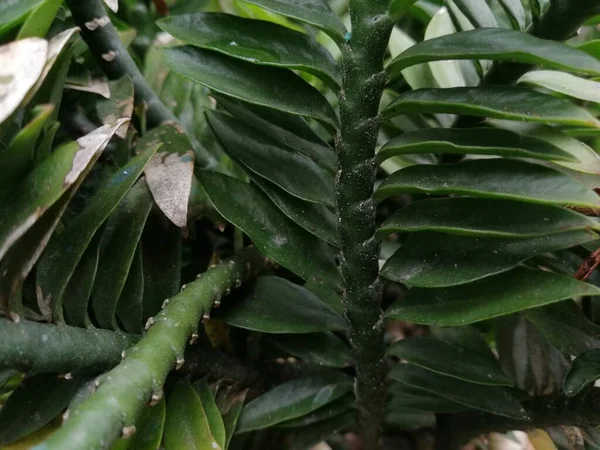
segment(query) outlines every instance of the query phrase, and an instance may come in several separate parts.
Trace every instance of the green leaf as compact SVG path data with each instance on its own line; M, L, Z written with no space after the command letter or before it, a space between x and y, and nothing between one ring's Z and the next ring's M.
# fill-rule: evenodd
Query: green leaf
M543 70L538 70L526 73L516 83L523 84L527 84L546 89L578 99L596 103L600 103L600 82L589 80L566 73L557 71Z
M271 200L285 215L306 230L328 243L339 248L339 241L337 232L335 216L331 210L322 204L307 202L289 194L275 185L255 175L251 175L252 180Z
M486 358L479 353L465 347L456 345L434 338L422 338L415 337L400 340L392 344L388 349L388 353L408 362L409 363L440 374L478 384L511 386L512 382L499 368L492 357Z
M119 118L126 118L131 119L134 107L134 88L133 83L130 77L126 75L117 80L108 81L111 98L106 100L99 100L96 104L96 111L103 124L111 124ZM124 140L127 133L127 127L122 127L117 134Z
M64 1L62 0L45 0L38 5L31 12L21 27L17 36L17 39L22 39L32 37L37 37L41 38L45 37L53 22L59 9Z
M521 420L529 420L529 415L508 389L497 386L488 386L466 382L458 379L437 374L421 368L407 364L401 364L392 368L391 373L392 379L403 384L426 391L472 408L488 412L493 414Z
M54 110L53 105L41 105L35 109L35 115L32 120L23 127L12 140L6 149L0 150L0 189L11 187L14 183L19 181L30 172L34 164L36 142Z
M414 165L398 171L389 176L379 187L375 193L375 198L381 200L390 196L405 193L426 193L431 195L458 194L487 198L509 199L532 203L596 207L600 206L600 198L593 192L566 175L553 169L523 161L498 159L470 160L462 163L433 166L429 165Z
M527 319L532 322L540 333L552 344L564 353L575 356L586 351L596 347L600 347L600 327L585 317L579 306L571 300L540 308L531 309L525 312Z
M45 67L48 49L48 42L38 38L30 38L21 40L13 41L0 47L0 54L4 62L0 68L0 84L3 94L0 100L0 125L16 111L30 91L34 88L42 75ZM14 6L13 0L8 6Z
M104 126L81 138L75 143L66 144L56 150L21 182L10 195L0 202L0 261L4 256L6 252L54 203L60 199L67 190L81 180L87 173L116 131L125 122L120 122L112 127Z
M211 433L209 422L198 395L192 386L188 381L180 381L175 385L167 399L166 419L164 427L163 444L166 450L223 450Z
M388 389L390 396L386 410L391 412L395 410L407 408L416 410L427 411L438 413L454 413L463 411L469 409L464 405L460 404L430 392L400 383L392 381Z
M288 147L281 146L275 141L251 127L226 114L215 112L208 113L209 122L215 134L230 156L241 163L245 168L275 184L290 194L307 201L333 206L335 199L333 176L320 167L312 160Z
M143 260L141 250L141 244L138 242L126 281L121 292L117 305L116 313L119 320L123 325L125 331L129 333L139 334L143 334L143 295L144 287Z
M204 379L194 383L194 387L199 397L208 422L211 433L219 446L223 449L225 448L226 432L224 423L210 388L206 381Z
M543 306L574 297L600 294L599 288L579 281L569 276L560 275L549 272L519 267L510 271L468 284L440 289L412 288L407 297L400 302L395 303L387 310L386 316L421 324L445 326L459 326L510 314L532 308Z
M331 419L314 424L296 432L291 438L289 450L306 450L327 439L345 429L353 426L356 420L356 414L353 410L337 416Z
M259 190L248 184L215 172L201 171L196 174L211 201L220 214L250 236L260 251L281 265L288 268L307 281L312 281L319 285L324 284L335 287L341 278L334 263L332 251L321 241L288 219Z
M285 428L285 429L306 427L327 420L331 419L353 409L354 401L353 395L348 394L331 403L320 408L311 413L296 419L290 420L277 425L278 428Z
M303 118L299 116L272 110L268 108L241 102L219 94L212 94L218 104L234 116L283 145L298 151L311 159L332 173L336 170L337 160L334 150L316 135Z
M94 315L101 328L111 329L118 329L116 318L117 305L123 291L146 220L153 203L149 190L144 180L139 180L126 194L108 219L102 236L100 256L91 297ZM94 226L91 222L87 226ZM69 234L69 229L64 232Z
M399 406L391 410L386 412L384 418L384 426L388 429L404 431L414 431L425 428L434 428L436 423L436 418L434 414L430 412L411 408L404 406Z
M156 147L151 147L131 160L128 164L117 171L98 191L82 213L77 216L62 233L53 236L39 262L36 281L44 298L51 300L54 320L62 320L62 301L65 288L75 269L95 233L117 206L141 174L145 166L156 151Z
M388 14L393 22L396 22L404 16L416 2L418 0L392 0L390 4Z
M334 372L329 372L285 382L252 401L245 406L239 419L237 432L241 433L266 428L279 423L304 416L336 400L352 390L352 379L342 373Z
M147 407L142 411L141 416L138 420L136 426L137 430L135 435L133 436L132 441L127 450L159 450L163 435L163 431L165 423L166 413L166 404L164 398L155 405L151 407Z
M272 336L267 339L269 343L286 352L303 360L324 366L338 368L343 368L353 365L353 357L347 345L333 333L327 332L325 333L304 334L300 335L295 334Z
M596 239L597 234L584 230L524 238L496 238L463 236L426 232L410 235L406 242L387 260L381 271L381 275L391 280L404 283L410 286L433 288L452 286L470 282L512 269L522 262L536 255L572 247Z
M250 103L297 115L311 117L335 128L338 122L335 112L319 91L307 83L300 77L287 69L259 66L211 51L186 46L164 49L165 60L170 69L189 79L202 84L215 91Z
M527 25L526 14L521 0L499 0L499 3L502 7L509 19L513 27L518 30L524 30Z
M522 135L507 130L491 128L452 129L438 128L410 131L392 139L383 145L377 154L377 158L380 162L392 156L419 153L441 153L494 155L517 158L528 158L544 160L557 160L577 162L576 158L568 152L545 141Z
M39 374L26 378L9 397L0 410L0 444L6 444L34 432L47 424L65 409L79 385L79 381L60 378L55 374Z
M314 26L320 29L330 36L335 41L340 42L345 35L346 29L344 25L331 9L325 0L241 0L247 3L257 5L267 10Z
M310 36L271 22L243 18L228 14L212 13L199 13L168 17L157 22L161 28L178 39L194 46L215 51L256 64L279 67L308 72L326 81L334 90L339 87L341 75L337 64L327 49L318 43Z
M485 0L453 0L460 10L468 19L472 24L474 26L478 28L487 28L496 29L493 27L498 27L498 24L493 13Z
M268 333L310 333L334 330L345 330L348 326L345 320L332 310L311 292L282 278L271 276L261 276L240 291L237 301L229 300L214 312L214 316L222 319L233 326Z
M461 235L499 237L530 237L577 230L598 230L599 224L594 219L558 206L530 204L525 207L522 202L506 200L495 200L491 201L486 199L451 197L452 198L428 199L412 203L388 217L377 232L377 236L381 239L392 232L435 231Z
M403 93L382 111L385 120L401 114L437 114L441 113L458 114L513 120L596 128L600 127L600 122L585 110L564 99L541 93L523 87L509 86L482 86L478 87L460 87L444 89L437 89L425 88Z
M592 385L596 380L600 378L600 349L593 349L583 353L575 358L563 382L563 389L566 395L571 397L581 393Z
M231 440L237 428L237 422L245 401L248 391L247 389L227 396L222 402L218 402L220 411L222 415L226 433L225 445L224 450L228 450Z
M0 34L3 34L11 28L18 25L26 18L27 14L39 5L44 0L5 0L0 3Z

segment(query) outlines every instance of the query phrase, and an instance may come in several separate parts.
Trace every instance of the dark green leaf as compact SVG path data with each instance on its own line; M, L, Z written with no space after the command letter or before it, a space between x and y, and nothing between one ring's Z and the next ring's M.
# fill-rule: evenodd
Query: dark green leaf
M65 409L79 385L79 381L60 378L55 374L38 374L25 379L9 397L0 410L0 444L6 444L29 434L39 429L48 423Z
M513 27L518 30L524 30L527 24L526 19L526 14L521 0L499 0L499 3L502 7L510 20Z
M337 233L335 216L331 210L322 204L313 203L304 201L287 193L273 184L254 175L250 178L271 200L285 215L306 230L328 243L339 248L339 241Z
M479 87L459 87L446 89L426 88L409 91L401 94L382 111L384 118L388 119L401 114L436 114L443 113L479 116L500 119L514 120L571 126L600 128L600 122L585 110L564 99L516 86L481 86Z
M389 63L387 70L394 74L412 65L434 61L465 59L480 59L515 62L543 66L556 69L583 73L596 76L600 75L600 61L584 52L563 43L538 38L528 33L501 28L485 28L460 32L422 41L405 51Z
M389 9L388 13L392 21L396 22L405 15L416 2L418 0L392 0Z
M212 51L198 49L187 46L164 49L165 60L169 68L185 77L202 84L213 90L244 101L297 115L314 118L333 127L337 126L337 116L327 101L318 90L309 85L301 77L286 69L259 66L232 58Z
M323 79L334 89L338 87L340 82L340 71L335 61L327 49L307 35L271 22L243 18L228 14L212 13L199 13L168 17L159 21L158 25L174 37L194 46L220 52L252 63L292 69L309 72Z
M342 22L333 12L325 0L243 0L244 2L257 5L265 9L302 22L310 24L322 30L335 40L339 42L341 38L345 36L346 29Z
M266 428L279 423L304 416L332 402L352 390L352 379L345 375L337 372L330 372L303 378L299 378L284 383L269 391L246 405L243 409L238 422L238 433Z
M174 386L167 400L166 420L164 426L163 444L166 450L223 450L211 433L208 420L199 397L188 381L181 381Z
M452 286L466 283L509 270L533 256L574 246L595 239L597 235L591 231L582 230L527 238L497 238L462 236L427 232L412 234L407 240L387 261L380 272L386 278L412 286L433 288Z
M563 390L567 396L574 396L582 392L593 384L600 376L600 349L593 349L583 353L575 358L569 371L564 379Z
M477 154L486 155L494 155L517 158L528 158L546 160L555 160L577 162L576 158L568 152L545 141L521 135L508 130L491 128L452 129L435 128L410 131L391 140L382 146L377 155L378 161L383 161L393 156L406 154L425 153Z
M317 444L329 438L333 435L353 425L356 419L356 414L353 410L335 417L307 427L295 433L291 439L289 450L306 450L312 448Z
M547 340L564 353L571 355L577 355L593 348L600 347L600 327L586 318L580 308L571 300L544 307L531 309L526 312L527 319L533 323L538 330Z
M166 412L165 400L163 399L153 406L145 408L137 422L136 426L137 430L129 447L128 450L159 450L163 435L163 431L165 422Z
M489 28L496 29L493 27L498 27L498 24L493 13L485 0L454 0L454 2L460 10L475 27L480 28Z
M290 194L308 201L333 206L335 197L334 190L333 176L320 167L312 160L288 147L281 146L275 141L248 125L226 114L216 112L208 113L210 125L218 138L230 156L252 172L272 182Z
M26 15L42 2L44 0L5 0L0 3L0 34L17 25L25 19Z
M91 302L95 317L101 328L107 328L118 329L116 318L117 306L125 285L147 217L153 204L150 192L144 180L139 180L129 191L120 202L118 206L108 219L102 236L100 256L91 297Z
M240 392L227 397L224 403L218 404L221 412L226 432L226 440L224 450L227 450L237 427L237 423L247 395L248 390L244 390Z
M350 351L347 345L333 333L328 332L326 333L304 334L300 335L294 334L273 336L268 338L269 342L284 351L303 360L325 366L340 368L351 366L354 362Z
M331 250L321 241L288 219L257 189L250 185L218 173L201 171L197 176L215 208L228 220L248 234L262 252L283 266L289 268L307 281L334 286L339 282L339 273L334 263Z
M212 393L209 386L205 380L201 380L198 382L194 383L194 387L199 397L203 409L206 415L207 421L212 435L221 449L225 449L226 432L224 423Z
M511 199L534 203L564 205L576 205L597 208L600 204L600 197L590 190L567 175L547 167L518 160L486 159L468 161L463 163L434 166L428 165L414 165L398 171L389 176L380 186L375 193L375 198L380 200L390 196L405 193L425 193L433 195L448 194L461 194L475 197Z
M129 76L125 76L117 80L109 81L109 87L111 98L106 100L101 100L96 103L96 109L99 117L104 124L112 124L117 118L131 118L133 113L134 105L134 88L132 80ZM125 138L128 129L124 127L117 133L121 138Z
M392 305L386 312L389 317L421 324L448 326L464 325L509 314L528 309L546 305L574 297L600 294L600 288L578 281L569 276L559 275L549 272L519 267L508 272L463 285L440 289L412 288L405 299Z
M421 389L470 407L497 415L523 420L529 420L528 414L508 389L497 386L488 386L466 382L455 378L445 376L408 364L400 364L391 369L391 379L415 388Z
M118 319L123 325L124 330L130 333L143 334L143 297L144 285L143 260L141 250L141 244L138 242L128 275L117 304L117 308L116 312Z
M464 405L424 390L416 388L400 383L392 381L388 389L390 396L386 410L391 412L396 409L400 409L407 408L424 411L429 411L437 413L454 413L463 411L468 408Z
M330 419L353 409L354 399L352 395L347 395L322 407L311 413L296 419L290 420L277 425L278 428L295 428L304 427L318 423Z
M215 311L215 317L221 318L231 325L242 328L269 333L309 333L336 330L343 330L347 328L347 324L345 320L334 312L315 295L311 292L282 278L271 276L261 276L239 292L240 297L237 301L227 300L222 307Z
M85 210L77 216L61 234L54 235L50 241L38 265L37 282L44 298L51 300L53 315L58 321L62 319L62 301L64 290L76 267L95 233L117 206L141 174L145 166L156 151L156 147L151 147L131 160L128 164L120 169L108 179L88 204Z
M297 151L307 156L332 173L336 170L337 160L334 150L318 137L302 117L277 111L267 108L238 101L219 94L213 94L219 105L226 109L229 113L280 143Z
M487 358L475 351L434 338L408 338L397 341L389 347L388 353L417 366L448 376L474 383L488 385L512 385L510 379L501 371L496 363L491 358Z
M529 237L578 230L598 230L599 224L591 218L567 209L551 205L530 204L525 207L521 202L506 200L496 200L492 201L485 199L452 197L440 199L428 199L412 203L393 214L385 220L378 232L380 239L391 232L434 231L463 235L501 237Z
M384 419L384 424L386 428L390 428L394 430L409 431L413 431L425 428L432 428L435 426L436 420L435 414L431 412L415 409L405 406L398 406L392 410L386 411Z

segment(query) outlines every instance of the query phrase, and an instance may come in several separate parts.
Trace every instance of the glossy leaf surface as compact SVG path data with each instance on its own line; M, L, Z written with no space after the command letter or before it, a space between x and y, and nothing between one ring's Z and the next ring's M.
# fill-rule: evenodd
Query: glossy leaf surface
M353 364L353 359L349 348L341 339L331 332L325 333L304 334L300 335L292 334L269 337L268 342L294 356L306 361L329 367L343 368Z
M596 103L600 103L600 82L582 78L563 72L546 70L530 71L522 76L517 82L521 84L527 84L543 88L578 99Z
M574 396L582 392L593 384L600 376L600 349L592 349L581 354L574 360L571 367L564 380L563 389L567 396Z

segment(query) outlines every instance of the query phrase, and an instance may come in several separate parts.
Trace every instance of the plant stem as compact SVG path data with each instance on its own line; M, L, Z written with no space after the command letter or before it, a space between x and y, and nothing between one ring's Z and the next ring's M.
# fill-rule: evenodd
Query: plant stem
M378 274L379 245L374 236L376 228L375 215L376 209L372 196L376 173L375 150L381 118L378 114L380 100L387 76L383 69L383 61L393 24L387 16L388 0L350 0L350 13L352 24L352 34L347 43L342 46L343 60L343 85L339 94L340 106L341 130L336 137L336 146L339 168L336 178L336 204L341 247L340 262L344 283L342 295L346 317L351 326L350 342L356 363L355 395L359 418L359 426L364 442L365 450L381 449L380 438L385 392L385 374L383 332L383 314L381 309L382 287Z
M35 449L42 450L98 450L108 448L121 434L123 429L134 424L146 404L158 401L162 396L162 387L168 374L174 366L178 370L183 364L184 350L199 321L208 315L215 302L220 300L224 293L240 285L242 280L263 270L265 263L264 257L254 249L249 249L226 262L210 269L171 300L161 312L146 324L150 326L146 335L129 350L119 365L101 377L99 387L92 395L69 412L69 417L58 431Z
M139 340L139 336L127 335L106 330L86 329L63 325L59 326L51 324L39 323L23 320L17 323L6 319L0 319L0 369L15 369L25 372L51 372L64 373L74 371L98 372L113 367L119 363L121 358L121 352Z
M120 39L116 29L108 17L102 0L66 0L75 22L81 29L81 34L100 67L110 79L117 79L127 75L132 79L134 85L135 99L136 103L145 103L147 107L146 117L150 128L166 121L175 121L176 119L172 112L168 109L150 87L134 61Z

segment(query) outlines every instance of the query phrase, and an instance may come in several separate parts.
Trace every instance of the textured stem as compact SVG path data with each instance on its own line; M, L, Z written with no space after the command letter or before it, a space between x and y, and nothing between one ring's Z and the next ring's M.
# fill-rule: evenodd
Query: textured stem
M117 79L127 75L132 79L134 85L135 99L136 103L144 103L148 106L146 115L149 128L151 128L163 122L176 119L172 113L162 102L150 87L134 61L120 39L115 28L108 17L102 0L66 0L75 22L81 29L81 35L100 66L110 79Z
M156 317L148 321L149 331L139 342L129 350L120 364L100 378L98 388L92 395L69 412L69 417L55 434L35 449L42 450L95 450L108 449L121 434L123 429L134 424L145 405L161 398L163 385L169 372L182 366L185 347L201 319L207 316L215 303L228 291L240 285L242 280L263 270L265 262L263 256L254 249L249 249L225 263L212 268L174 297Z
M385 377L383 330L383 316L381 308L382 288L378 275L378 244L374 236L376 228L375 215L376 209L372 196L376 173L375 148L381 119L378 113L379 104L386 78L383 68L383 61L393 23L387 17L388 0L350 1L352 33L348 42L342 46L343 58L343 87L339 94L340 104L341 132L336 136L336 149L338 157L339 169L336 179L336 205L338 216L338 229L341 243L340 264L345 283L342 295L346 317L351 325L350 342L356 363L356 382L355 386L356 404L359 416L359 426L364 442L365 450L379 449L385 391L384 387Z
M85 329L63 325L57 325L25 321L15 322L5 319L0 319L0 369L15 369L25 372L60 372L64 373L74 371L98 372L115 366L120 362L121 352L139 340L139 336L132 336L105 330Z
M524 421L478 412L469 412L444 416L438 416L438 428L436 440L436 449L443 450L450 450L459 449L473 437L491 432L505 432L509 430L523 430L562 425L584 427L594 427L600 424L600 388L594 388L584 397L567 398L562 394L539 397L523 404L531 418L531 422Z

